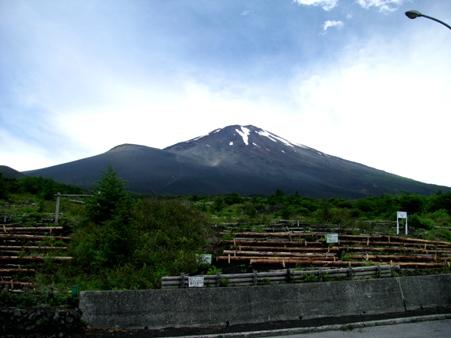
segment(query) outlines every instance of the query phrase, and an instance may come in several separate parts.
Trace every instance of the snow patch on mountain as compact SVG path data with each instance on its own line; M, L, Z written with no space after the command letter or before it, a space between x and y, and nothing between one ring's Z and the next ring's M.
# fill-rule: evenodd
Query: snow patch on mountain
M242 137L243 141L246 146L249 144L249 140L250 130L248 128L241 126L240 127L241 130L237 129L234 130Z
M288 146L293 147L295 146L288 141L280 137L268 132L264 130L260 130L260 131L255 132L260 135L268 138L275 143L280 142Z
M302 144L297 143L296 146L300 147L304 149L311 149L311 148L306 146Z

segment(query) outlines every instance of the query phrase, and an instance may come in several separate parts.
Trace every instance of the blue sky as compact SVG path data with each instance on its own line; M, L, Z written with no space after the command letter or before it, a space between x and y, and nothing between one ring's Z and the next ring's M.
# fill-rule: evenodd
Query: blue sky
M451 186L450 128L451 124L451 31L432 21L422 18L410 20L403 15L406 10L416 9L451 23L451 1L441 0L132 0L51 1L0 0L0 163L21 170L35 169L98 154L122 143L135 143L160 148L207 133L214 129L232 124L252 124L277 134L293 142L307 145L321 151L421 181Z

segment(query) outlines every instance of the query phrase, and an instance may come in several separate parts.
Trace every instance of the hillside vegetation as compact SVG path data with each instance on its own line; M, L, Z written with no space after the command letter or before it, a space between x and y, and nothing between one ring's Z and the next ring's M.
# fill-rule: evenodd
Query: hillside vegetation
M270 196L241 196L237 194L207 197L151 198L128 194L124 184L113 170L109 169L91 192L91 196L80 202L69 198L63 198L61 204L61 224L70 236L65 255L73 258L64 265L51 257L57 254L47 252L32 280L38 288L67 289L75 285L82 289L133 289L158 287L162 276L186 273L214 273L216 268L203 266L198 260L199 254L214 251L221 236L210 224L234 223L237 229L253 226L268 225L279 219L291 219L310 224L333 224L363 232L372 231L374 222L385 224L387 233L394 234L394 223L398 209L409 213L409 226L415 237L451 241L451 193L439 193L429 196L411 194L389 195L354 200L338 199L313 199L277 191ZM0 213L4 224L19 224L24 227L34 227L42 221L52 225L55 206L55 196L57 192L73 194L86 193L77 188L60 184L48 179L33 177L6 179L0 176Z
M387 195L358 199L315 199L303 197L295 194L289 195L279 190L270 196L262 196L246 197L235 194L212 197L191 197L190 199L195 207L208 214L213 223L268 224L281 219L297 220L303 223L312 224L334 224L349 229L356 228L371 232L373 224L385 224L387 234L393 234L395 228L397 211L405 211L409 214L408 223L411 231L417 238L446 240L451 242L451 193L438 193L428 196L413 194Z

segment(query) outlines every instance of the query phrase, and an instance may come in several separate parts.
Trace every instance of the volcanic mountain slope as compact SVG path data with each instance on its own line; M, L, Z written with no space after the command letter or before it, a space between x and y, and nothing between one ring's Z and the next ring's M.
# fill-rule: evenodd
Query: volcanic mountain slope
M252 175L259 178L262 185L261 189L255 188L262 193L269 193L278 188L288 192L297 192L304 195L317 196L341 196L354 197L386 193L411 192L428 194L439 187L414 181L363 165L326 154L306 146L292 143L285 139L272 133L251 125L245 126L234 125L215 130L208 135L174 145L165 149L171 152L194 158L206 165L228 171L235 171Z
M207 135L173 145L163 150L143 146L126 144L118 146L103 154L56 166L27 172L27 174L49 177L62 182L91 188L110 164L126 182L130 190L138 193L159 195L208 194L222 194L235 192L245 194L271 194L278 188L288 192L297 192L302 195L320 197L356 197L386 193L394 193L403 191L428 194L437 191L440 187L414 181L329 155L308 147L294 144L272 133L250 125L246 126L234 125L212 131Z
M139 145L123 144L112 149L105 153L91 157L51 167L27 172L27 175L49 177L58 181L83 187L88 189L94 186L106 169L111 166L126 183L128 189L137 193L156 195L203 194L210 192L221 194L227 192L221 188L228 185L234 189L238 189L236 183L231 181L216 169L199 164L187 157L159 149Z
M0 174L1 174L3 178L10 179L17 179L25 175L22 174L18 171L10 167L4 165L0 165Z

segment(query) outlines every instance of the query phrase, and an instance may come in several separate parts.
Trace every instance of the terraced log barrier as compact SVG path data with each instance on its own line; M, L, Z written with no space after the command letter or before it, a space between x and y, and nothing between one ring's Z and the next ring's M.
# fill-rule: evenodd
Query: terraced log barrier
M325 233L336 232L351 234L359 233L378 234L387 234L396 231L396 221L382 220L361 221L357 224L343 226L339 224L317 224L309 223L299 220L279 220L279 221L269 224L223 223L213 225L213 228L220 229L225 233L233 233L241 231L255 231L260 230L266 232L300 231L301 232L321 232ZM415 230L410 227L410 231Z
M338 243L332 244L327 244L323 233L291 231L287 232L244 232L236 233L234 240L226 240L222 242L225 247L221 254L215 258L219 264L246 264L254 268L267 266L278 267L308 266L317 267L340 267L363 266L371 264L385 264L396 265L402 268L437 268L449 266L451 261L451 242L443 241L436 241L397 236L379 235L358 235L340 234Z
M61 226L56 226L50 225L46 226L38 222L39 226L23 226L17 223L9 224L0 224L0 287L11 290L34 289L33 277L36 273L46 261L58 262L62 263L71 261L73 257L67 256L68 243L71 237L67 235L67 229Z

